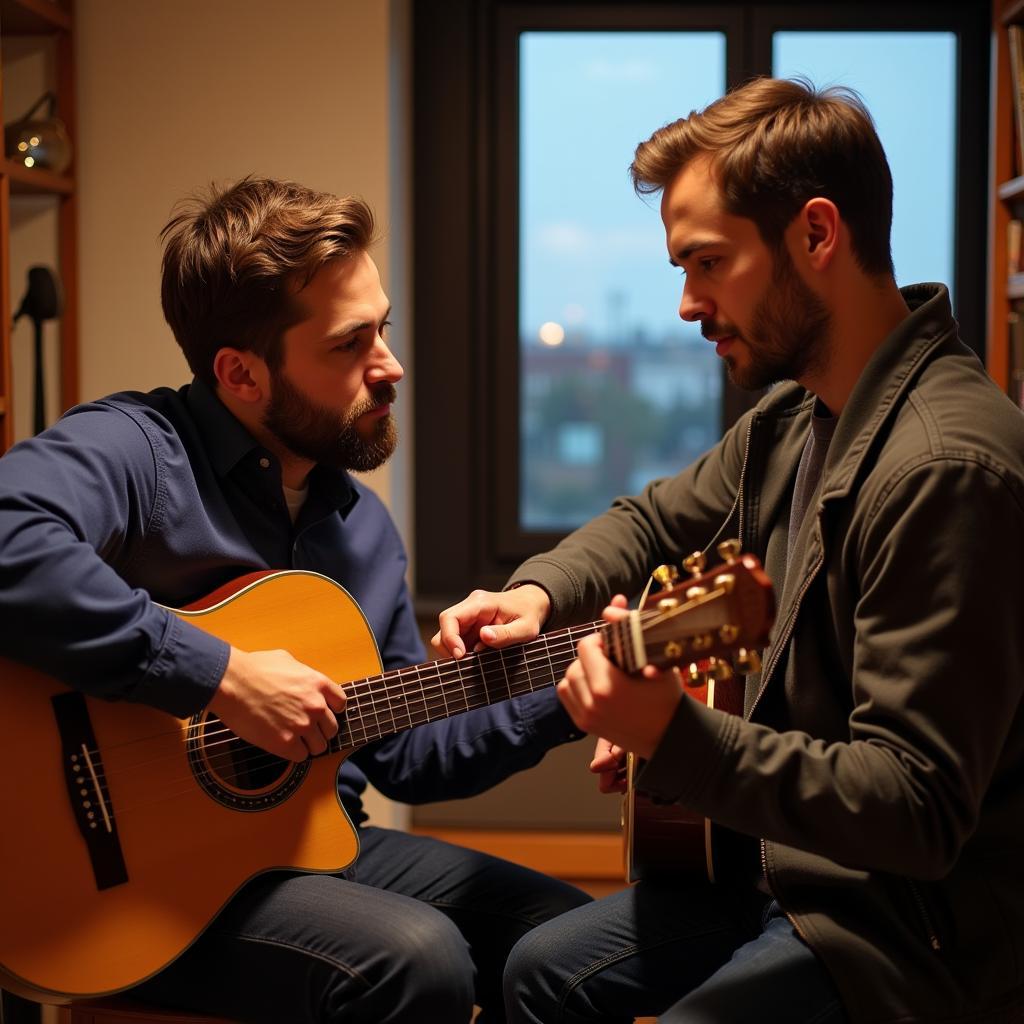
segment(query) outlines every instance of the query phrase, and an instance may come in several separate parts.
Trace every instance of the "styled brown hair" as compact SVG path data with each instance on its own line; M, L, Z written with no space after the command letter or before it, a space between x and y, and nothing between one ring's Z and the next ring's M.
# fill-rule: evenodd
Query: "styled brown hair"
M195 376L214 386L213 360L217 350L226 345L258 353L273 371L281 365L283 333L305 315L295 296L325 263L366 251L375 239L373 212L362 199L320 193L292 182L248 177L223 191L211 186L208 193L184 200L160 234L164 244L161 292L163 313Z
M661 192L692 159L708 154L728 212L754 221L766 245L780 247L786 227L809 199L820 196L832 200L850 231L853 253L861 269L871 275L893 274L890 239L892 215L892 180L889 166L866 105L854 91L841 86L818 90L806 79L757 78L733 90L700 111L666 125L637 147L630 172L638 194Z

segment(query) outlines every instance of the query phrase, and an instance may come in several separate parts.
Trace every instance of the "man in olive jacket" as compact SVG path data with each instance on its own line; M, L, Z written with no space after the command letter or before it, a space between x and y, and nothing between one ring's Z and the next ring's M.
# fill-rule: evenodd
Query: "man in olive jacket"
M778 596L778 614L759 674L748 675L742 718L685 698L674 675L648 670L641 684L609 663L597 634L585 639L558 692L577 725L600 737L593 765L607 791L616 788L623 749L646 757L638 787L750 838L748 857L712 885L698 879L650 880L550 922L521 940L506 967L506 1001L510 1022L628 1021L636 1014L662 1014L661 1021L906 1021L1024 1021L1024 419L959 339L946 290L937 284L897 289L890 257L891 176L869 116L856 95L795 82L760 80L657 132L638 148L632 171L638 191L661 193L669 256L687 274L679 315L701 326L739 385L756 389L784 379L712 451L674 478L657 481L519 568L502 594L475 593L442 615L436 644L459 656L479 642L497 647L594 614L612 600L605 617L623 616L624 594L638 595L651 569L732 535L762 560Z

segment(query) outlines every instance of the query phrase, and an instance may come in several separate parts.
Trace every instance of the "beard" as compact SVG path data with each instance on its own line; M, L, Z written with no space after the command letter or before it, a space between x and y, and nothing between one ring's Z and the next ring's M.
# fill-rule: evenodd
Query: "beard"
M744 390L759 390L782 380L800 380L823 370L828 364L832 319L829 309L800 277L787 251L781 245L775 256L771 282L754 310L748 336L743 334L735 327L725 322L706 320L700 325L704 336L735 335L745 343L749 354L749 364L741 367L734 357L726 356L725 361L730 381Z
M387 415L374 421L369 437L360 432L356 422L361 416L383 405L393 404L397 394L394 384L385 382L372 389L371 397L355 404L344 414L336 412L311 400L291 382L283 372L277 371L272 376L272 393L262 420L262 426L295 455L333 468L362 472L373 470L384 464L394 451L397 444L397 430L392 415Z

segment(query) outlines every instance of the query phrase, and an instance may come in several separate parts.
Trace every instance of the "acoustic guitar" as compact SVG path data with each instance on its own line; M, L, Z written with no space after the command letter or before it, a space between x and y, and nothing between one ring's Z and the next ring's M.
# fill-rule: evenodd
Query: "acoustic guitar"
M547 633L525 645L382 672L376 643L356 602L336 583L315 573L291 571L247 576L176 615L243 650L281 648L345 686L348 704L328 753L297 763L277 758L235 736L210 712L182 720L143 705L90 698L24 666L0 660L0 712L7 727L0 754L3 842L0 848L0 986L27 997L51 1003L117 992L148 978L182 954L245 881L274 869L336 873L355 861L358 835L340 805L335 778L342 760L361 746L400 731L540 689L560 679L574 658L578 639L600 628L623 664L637 671L649 660L669 664L706 641L712 651L732 648L731 605L716 598L682 602L675 611L637 611L616 625L592 623Z
M758 650L766 644L775 613L773 588L756 557L740 554L739 541L729 540L717 546L725 564L708 577L703 576L705 557L697 551L683 562L692 579L681 586L677 585L678 571L663 565L653 575L663 588L646 599L643 608L666 614L710 601L725 609L729 627L719 632L717 645L692 647L690 664L674 668L685 696L737 716L743 713L744 685L740 676L760 668ZM676 875L684 871L696 871L713 883L729 849L735 849L735 836L678 803L660 802L644 794L636 784L643 760L628 752L626 762L626 785L622 813L624 872L628 883L650 875ZM722 657L731 651L736 654L732 661Z

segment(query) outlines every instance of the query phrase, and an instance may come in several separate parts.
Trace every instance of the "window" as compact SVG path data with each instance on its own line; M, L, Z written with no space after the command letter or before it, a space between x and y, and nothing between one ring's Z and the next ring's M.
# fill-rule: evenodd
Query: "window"
M640 202L628 184L627 170L638 140L638 124L658 126L676 118L679 110L701 108L725 92L725 35L720 32L585 32L533 31L521 33L519 47L519 257L518 338L519 388L518 528L527 534L569 530L608 507L617 495L636 491L647 481L687 464L714 444L720 433L721 367L696 325L682 325L677 315L679 277L668 268L657 199Z
M817 84L849 84L865 95L893 167L895 183L894 257L899 280L947 280L966 340L982 344L983 316L988 30L985 6L932 3L833 5L514 3L503 0L455 0L414 6L414 178L417 593L441 603L475 586L497 587L525 555L548 548L576 524L601 511L616 494L634 491L650 478L675 471L709 446L752 400L726 383L709 345L676 316L681 282L667 262L657 201L634 196L626 173L635 145L663 123L699 108L754 73L805 74Z

